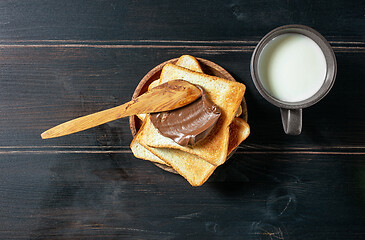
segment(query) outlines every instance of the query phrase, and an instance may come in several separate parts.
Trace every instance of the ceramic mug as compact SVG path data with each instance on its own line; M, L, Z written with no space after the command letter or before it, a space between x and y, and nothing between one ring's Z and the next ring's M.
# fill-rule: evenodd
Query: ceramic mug
M319 101L329 92L333 85L336 77L337 69L336 59L333 51L330 45L322 35L313 29L309 27L301 25L286 25L277 28L271 31L260 40L253 53L251 60L251 75L254 83L259 92L267 101L280 108L283 127L286 134L293 135L300 135L302 128L302 109L311 106ZM323 79L317 85L318 90L311 95L303 99L296 101L290 101L278 98L265 84L263 80L264 76L263 71L259 66L262 61L260 57L264 56L263 52L266 46L272 43L276 39L283 38L287 36L298 36L297 34L304 36L314 41L315 44L319 47L322 52L324 70L323 71ZM285 46L286 43L283 40L281 44ZM281 86L279 82L278 88L286 86ZM308 72L309 74L311 70L309 66ZM278 71L278 69L274 69L273 71ZM278 66L286 66L282 64ZM289 85L294 83L287 82L289 83ZM288 65L292 64L290 61Z

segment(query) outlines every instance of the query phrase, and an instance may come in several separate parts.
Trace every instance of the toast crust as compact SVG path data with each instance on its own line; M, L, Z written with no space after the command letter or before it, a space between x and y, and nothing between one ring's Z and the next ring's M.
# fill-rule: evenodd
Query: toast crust
M144 125L143 130L143 134L138 135L138 141L143 145L147 145L151 147L162 148L170 148L177 149L196 155L212 164L217 166L223 164L227 156L229 136L229 125L232 121L241 102L245 91L245 86L240 83L231 81L217 77L195 72L172 64L166 64L162 71L160 79L161 79L162 83L175 79L182 79L201 86L204 88L208 96L221 110L222 114L212 131L207 137L192 147L185 147L179 145L172 140L161 135L150 121L148 115L146 119L147 124Z
M130 145L130 147L135 157L146 160L165 165L170 166L170 165L165 162L155 155L134 139L133 140ZM188 55L183 55L177 60L176 65L198 72L203 72L203 71L199 63L195 57ZM148 90L159 85L160 79L158 79L154 81L148 86ZM137 117L143 122L147 114L138 114Z
M174 145L178 145L170 139L172 143L166 142L164 138L162 142L157 141L158 147L152 146L156 136L161 140L160 137L162 136L149 120L149 114L139 116L144 122L135 137L131 143L131 149L135 157L139 158L160 164L174 170L182 176L193 186L201 186L211 175L219 164L213 164L201 157L200 152L193 149L197 146L192 147L190 152L183 149L175 148L171 148L170 144ZM224 142L226 151L223 163L227 158L227 156L232 154L234 150L238 147L240 143L246 139L250 133L250 127L244 119L235 117L240 106L243 95L246 87L242 83L243 87L242 97L239 99L237 108L233 107L236 103L229 102L227 108L233 111L225 111L226 118L217 122L215 131L212 135L207 137L206 141L218 143L213 137L217 134L221 134L225 139L218 144ZM187 55L182 55L176 63L178 71L188 71L188 75L192 72L203 74L198 77L209 76L204 74L198 62L194 57ZM159 79L151 83L149 89L162 83L170 80L167 78L162 79L164 68ZM221 101L222 98L213 92L208 97L214 96L216 101ZM227 126L223 134L219 130L223 128L226 124ZM220 151L222 147L217 146L215 151ZM230 83L234 82L223 79ZM230 122L228 118L232 118ZM166 145L168 148L162 147ZM219 82L221 84L228 84Z
M193 186L200 186L205 183L214 171L217 166L211 164L202 159L195 155L175 149L161 148L157 148L151 147L147 145L142 145L144 148L153 154L166 163L166 165L170 166L182 176ZM247 138L250 132L250 128L246 121L240 118L235 118L230 125L230 138L228 150L228 154L231 154L239 145L243 141Z

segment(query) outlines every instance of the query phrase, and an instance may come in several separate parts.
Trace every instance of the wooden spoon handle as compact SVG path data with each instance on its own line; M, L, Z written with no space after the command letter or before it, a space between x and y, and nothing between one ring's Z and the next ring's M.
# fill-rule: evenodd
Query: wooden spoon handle
M46 131L41 134L41 138L44 139L58 137L70 134L88 129L120 118L122 112L126 105L127 104L123 104L123 105L112 108L81 117L71 120L56 126Z
M131 101L119 106L91 114L71 120L56 126L46 131L41 134L42 139L58 137L70 134L88 129L114 120L128 116L144 113L161 112L175 109L186 105L194 101L201 96L201 91L195 86L183 80L173 80L152 89L146 93Z

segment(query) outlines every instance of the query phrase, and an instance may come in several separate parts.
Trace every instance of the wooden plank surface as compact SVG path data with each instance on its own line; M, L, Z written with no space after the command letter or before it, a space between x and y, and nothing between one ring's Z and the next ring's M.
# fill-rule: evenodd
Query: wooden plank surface
M99 0L89 1L81 0L77 1L71 0L58 1L54 0L34 0L30 1L18 0L0 2L0 37L5 40L39 40L43 39L62 40L144 40L148 39L159 40L249 40L253 37L257 40L273 28L287 24L302 24L314 27L327 37L340 36L363 41L365 32L363 17L364 5L362 0L342 1L343 0L331 1L298 0L290 1L273 0L269 1L249 1L239 0L221 1L217 0L191 1L172 1L167 0L152 2L147 0L131 1Z
M2 125L0 144L4 146L52 146L56 145L79 146L129 146L131 136L127 119L118 120L77 134L56 139L40 140L40 133L49 128L71 119L121 104L129 101L137 84L148 71L160 63L183 54L190 54L213 61L227 69L236 79L247 86L246 98L249 112L249 122L253 130L251 135L245 143L250 145L282 148L303 147L313 148L328 147L336 148L340 146L352 148L364 146L365 136L359 129L364 129L365 116L363 110L365 85L362 79L365 74L364 53L353 50L349 52L336 51L339 71L334 88L325 99L304 111L303 132L300 137L287 136L283 133L279 109L272 106L264 100L255 88L250 77L249 66L252 49L234 52L229 52L229 46L220 46L216 49L210 46L179 49L174 47L157 49L146 46L135 48L130 46L113 48L67 47L63 46L49 47L30 47L25 48L13 46L0 48L0 64L6 67L2 71L2 90L0 94L0 104L2 111L2 117L0 121Z
M2 239L10 238L57 239L96 239L121 237L123 239L200 239L204 238L282 239L360 239L364 236L364 213L358 208L365 200L363 155L331 155L309 156L301 154L256 154L238 153L223 166L218 169L205 185L194 189L178 175L167 173L147 162L135 159L132 154L86 154L23 154L1 155L0 159L2 166L0 173L2 204L0 219L0 235Z
M221 1L121 1L108 0L81 1L8 0L0 3L0 239L289 239L365 239L365 116L364 112L365 40L364 2L360 0L350 1L335 0L331 1L245 1L241 0ZM132 139L127 119L122 119L70 136L45 141L40 139L40 133L56 124L129 101L140 79L153 67L169 59L178 57L183 54L189 54L210 60L222 66L247 87L246 96L251 134L227 163L217 169L208 182L201 187L193 188L182 177L163 171L150 163L135 158L128 147ZM268 103L259 95L252 82L249 70L250 59L254 48L261 37L274 28L286 24L303 24L315 28L329 40L335 52L338 64L338 75L333 89L321 102L303 111L303 133L298 137L287 136L283 133L279 110Z

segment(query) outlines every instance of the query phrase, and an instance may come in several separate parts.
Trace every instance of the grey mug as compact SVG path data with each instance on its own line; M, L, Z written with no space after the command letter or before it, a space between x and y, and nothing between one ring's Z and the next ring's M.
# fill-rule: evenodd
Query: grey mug
M302 109L311 106L321 100L329 92L333 85L336 77L337 69L337 62L333 51L330 45L323 36L312 28L302 25L286 25L277 28L271 31L260 40L253 53L251 60L251 67L250 65L251 74L254 84L261 95L270 103L280 108L284 132L289 135L299 135L302 130ZM259 57L266 45L274 38L286 33L292 33L301 34L310 38L320 47L325 57L327 70L324 81L320 89L312 96L304 100L297 102L288 102L279 100L273 96L265 89L261 80L260 79L258 65Z

